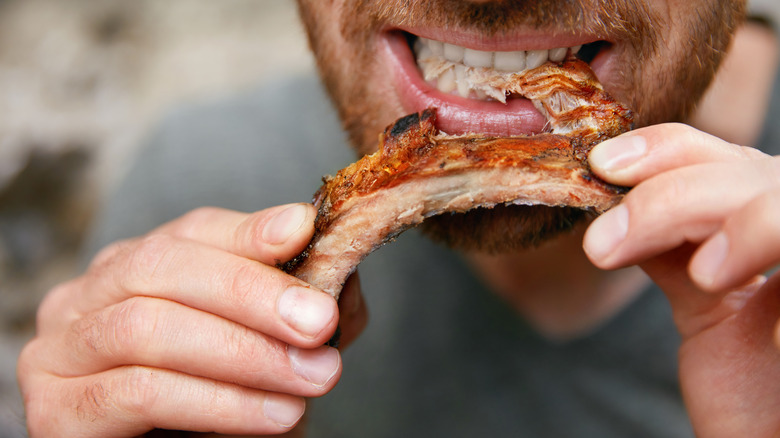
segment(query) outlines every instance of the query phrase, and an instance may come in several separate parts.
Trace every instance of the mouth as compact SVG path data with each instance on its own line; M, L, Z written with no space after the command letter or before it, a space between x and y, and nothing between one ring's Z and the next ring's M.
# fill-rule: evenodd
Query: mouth
M437 128L444 133L455 135L477 133L494 136L534 135L548 130L547 119L536 108L533 101L506 92L502 87L496 85L496 78L506 77L538 67L547 62L560 62L575 57L590 64L592 68L604 70L612 43L594 38L518 38L516 42L509 39L492 41L448 35L443 32L429 33L394 29L384 33L384 50L394 75L394 85L406 113L418 112L430 107L437 108Z

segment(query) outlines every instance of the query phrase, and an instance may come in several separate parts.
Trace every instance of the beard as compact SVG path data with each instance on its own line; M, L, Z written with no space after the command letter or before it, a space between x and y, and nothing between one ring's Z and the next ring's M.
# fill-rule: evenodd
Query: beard
M376 150L377 135L389 124L406 113L397 98L377 56L377 36L384 25L462 29L478 32L487 37L505 34L521 27L605 36L624 42L614 57L620 62L609 82L603 84L609 93L634 110L636 127L672 121L684 121L706 90L744 13L744 1L693 0L684 6L670 6L670 14L662 14L652 8L649 0L544 0L471 2L466 0L344 0L340 8L325 0L299 0L299 8L321 76L353 145L362 155ZM580 210L566 208L511 206L431 218L422 225L428 235L456 248L500 252L538 245L589 217ZM334 9L335 20L323 12L329 8Z
M569 207L555 207L524 205L499 205L490 209L479 208L463 213L449 213L428 218L421 226L422 231L429 237L454 249L469 251L475 250L492 254L534 248L565 232L575 229L576 225L591 217L587 211ZM468 234L463 230L469 230Z

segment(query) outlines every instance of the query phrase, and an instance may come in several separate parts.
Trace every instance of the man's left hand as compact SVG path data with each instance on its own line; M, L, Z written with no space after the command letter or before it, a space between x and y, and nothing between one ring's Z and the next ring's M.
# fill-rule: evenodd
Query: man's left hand
M767 277L767 272L780 264L780 157L772 157L753 148L734 145L682 124L663 124L636 130L596 146L588 158L594 172L609 183L633 187L622 203L594 221L584 237L584 248L592 262L600 268L611 269L637 264L663 289L669 299L682 340L679 358L682 391L695 431L701 437L776 436L780 427L780 272Z

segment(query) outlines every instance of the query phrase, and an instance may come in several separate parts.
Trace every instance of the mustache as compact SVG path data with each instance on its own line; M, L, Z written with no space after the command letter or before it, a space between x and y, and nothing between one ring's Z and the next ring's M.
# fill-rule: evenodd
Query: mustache
M650 55L656 48L660 39L659 30L666 28L665 21L651 10L643 0L497 0L476 3L468 0L349 0L344 7L340 25L343 33L347 38L370 38L371 32L379 26L389 24L399 26L448 28L473 30L490 37L509 33L521 27L529 27L537 29L550 29L558 33L585 34L618 39L629 42L640 55ZM367 16L366 20L354 19Z

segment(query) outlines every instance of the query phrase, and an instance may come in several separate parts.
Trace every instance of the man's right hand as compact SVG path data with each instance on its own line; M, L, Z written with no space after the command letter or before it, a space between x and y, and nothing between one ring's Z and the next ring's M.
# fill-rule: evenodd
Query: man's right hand
M302 252L312 236L315 211L310 205L293 204L248 214L212 208L199 209L142 237L113 244L97 255L85 275L54 288L39 307L36 337L24 348L19 361L18 376L25 403L30 436L89 437L127 437L140 435L156 428L236 434L271 434L289 431L304 414L304 397L318 397L333 388L342 371L339 351L324 345L336 330L340 313L334 298L279 270L276 266ZM345 343L355 338L367 320L355 278L346 285L341 302L341 323Z

